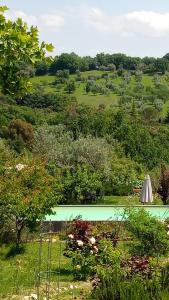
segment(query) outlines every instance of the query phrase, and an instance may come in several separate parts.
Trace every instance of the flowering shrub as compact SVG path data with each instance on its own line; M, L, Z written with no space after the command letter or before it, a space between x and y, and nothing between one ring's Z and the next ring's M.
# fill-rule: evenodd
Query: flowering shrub
M68 234L68 238L67 245L65 253L65 256L70 257L72 258L72 262L74 270L74 277L79 280L86 279L89 274L90 274L92 266L93 266L95 258L94 258L93 254L96 254L98 251L98 242L94 236L92 236L91 232L91 228L89 222L78 219L75 219L72 225L71 233Z
M110 293L111 297L105 299L117 299L111 295L118 295L121 283L128 288L129 296L135 282L135 280L141 293L147 287L144 285L144 281L150 281L157 277L158 280L160 275L159 267L154 264L153 256L159 253L162 254L167 253L168 240L167 233L169 229L168 223L163 224L143 211L129 211L128 214L129 218L125 225L128 230L127 232L124 227L118 224L108 225L104 228L102 223L100 229L93 226L88 222L78 219L74 220L72 224L71 229L68 235L67 246L65 251L65 255L71 258L74 271L74 278L78 280L86 280L90 276L92 278L92 284L94 288L100 291L108 284L113 284L113 289ZM118 246L118 240L129 241L131 237L125 236L132 233L132 241L124 248L120 242ZM157 244L152 243L152 238L156 236L157 234ZM131 281L131 285L129 287L127 283ZM113 277L114 283L110 283ZM115 285L117 288L117 294L115 291ZM130 252L131 250L132 256L130 257ZM160 228L162 232L158 232ZM119 279L119 283L115 282ZM143 243L140 245L140 240ZM166 249L163 248L165 244ZM121 291L124 292L125 288ZM147 224L153 227L147 226ZM104 297L98 299L104 299ZM103 281L107 278L105 282Z
M79 219L75 219L73 223L70 233L68 235L67 246L65 252L65 256L72 258L72 263L74 270L74 275L75 279L82 280L86 279L89 275L93 275L97 273L97 268L100 266L110 267L113 265L120 265L120 257L123 256L119 250L114 247L117 242L117 229L111 235L111 232L101 232L100 234L94 235L92 234L93 228L88 222Z

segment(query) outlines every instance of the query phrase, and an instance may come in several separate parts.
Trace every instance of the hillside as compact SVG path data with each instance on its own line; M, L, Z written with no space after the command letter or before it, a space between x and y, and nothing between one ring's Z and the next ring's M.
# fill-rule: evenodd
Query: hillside
M136 101L136 105L138 104L139 108L149 105L155 107L159 112L159 116L163 118L166 116L169 106L169 87L168 76L164 75L159 76L157 75L130 75L130 73L126 71L123 76L119 76L115 73L107 71L85 71L87 72L82 72L77 75L74 74L69 76L69 79L63 83L57 83L57 76L48 75L40 76L36 76L31 79L33 84L34 88L40 85L46 93L63 94L68 94L66 90L67 81L71 81L75 83L75 90L70 93L71 95L76 97L77 102L96 107L103 105L108 108L111 107L115 107L119 105L119 100L122 99L120 103L125 107L128 108L129 104L134 100ZM96 89L87 93L86 88L87 82L94 82ZM99 91L99 87L101 87L102 91ZM152 95L154 99L152 101Z

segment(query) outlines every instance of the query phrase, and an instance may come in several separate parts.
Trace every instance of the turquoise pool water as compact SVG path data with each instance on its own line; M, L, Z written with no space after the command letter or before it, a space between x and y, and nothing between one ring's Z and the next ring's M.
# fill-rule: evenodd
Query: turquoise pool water
M100 221L113 220L111 221L118 220L123 220L126 208L126 206L118 205L109 205L111 206L103 205L82 205L84 206L78 205L62 205L64 206L59 206L53 209L54 215L47 215L45 220L48 221L69 221L77 217L77 216L81 216L82 219L90 221ZM169 206L147 205L140 205L132 207L136 209L140 209L142 208L149 212L152 215L156 217L161 220L168 218L169 218Z

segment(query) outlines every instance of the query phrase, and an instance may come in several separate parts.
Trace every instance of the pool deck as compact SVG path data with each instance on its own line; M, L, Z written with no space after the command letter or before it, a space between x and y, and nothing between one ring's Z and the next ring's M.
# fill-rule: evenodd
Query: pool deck
M70 221L78 217L80 217L85 220L92 221L121 221L125 219L125 215L126 209L144 209L151 214L151 215L156 217L161 220L166 220L164 219L169 218L169 205L165 206L157 205L137 205L133 206L115 205L62 205L55 207L53 210L53 214L51 215L47 215L45 219L45 221L53 221L51 222L60 221Z

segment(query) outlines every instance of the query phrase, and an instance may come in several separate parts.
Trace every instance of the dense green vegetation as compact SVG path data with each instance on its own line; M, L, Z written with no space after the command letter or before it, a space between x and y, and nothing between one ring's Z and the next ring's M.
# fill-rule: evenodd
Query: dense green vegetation
M37 295L38 276L39 268L41 272L40 289L40 295L45 297L46 285L47 281L46 274L49 262L50 266L50 295L53 299L57 299L58 295L58 286L60 290L59 296L63 299L72 299L73 295L77 300L86 299L116 299L117 295L120 295L120 299L134 300L137 294L137 299L151 299L151 294L155 299L166 300L168 296L168 280L169 272L167 259L169 244L167 233L168 223L162 223L151 216L143 210L137 211L129 209L126 213L127 220L126 224L109 222L94 224L78 219L68 224L65 232L50 235L50 233L41 236L41 243L39 243L40 236L36 234L32 235L25 234L24 239L28 241L18 249L10 245L2 245L0 252L0 263L1 269L0 284L0 294L3 299L9 299L13 295L17 299L21 299L32 294ZM51 256L49 261L49 249L51 249ZM34 239L33 243L30 239Z
M74 53L47 58L45 53L54 47L43 42L39 45L38 29L33 27L29 28L21 19L10 21L5 16L6 7L0 7L0 37L1 41L0 54L0 201L0 297L7 299L37 299L38 295L28 296L40 284L40 297L46 296L44 292L50 289L52 299L58 299L58 288L62 294L62 299L133 300L146 299L163 300L168 299L169 267L168 263L169 241L169 220L162 222L151 216L144 210L133 210L130 206L139 203L139 197L133 193L139 191L146 173L151 175L156 204L169 204L169 124L169 53L162 58L146 58L131 57L121 54L98 54L94 57L80 57ZM130 204L125 213L123 222L110 222L92 225L78 218L66 228L66 232L56 236L51 232L43 234L42 222L47 214L52 214L52 208L60 204L98 204ZM43 275L38 283L38 274ZM81 281L74 286L73 281Z
M20 20L15 23L6 21L3 12L6 8L2 8L2 34L4 47L4 62L1 72L3 76L5 68L9 68L8 64L11 53L9 36L15 33L17 37L14 43L22 49L22 39L28 40L30 48L34 40L35 49L32 49L32 56L18 52L18 56L11 65L11 77L1 77L0 118L0 174L2 229L4 227L3 238L10 229L15 229L16 244L20 243L21 233L24 228L33 230L36 224L36 219L43 219L46 213L49 213L52 207L58 204L72 204L101 203L109 196L128 196L133 194L133 188L141 186L145 173L151 173L154 192L159 192L164 204L168 204L169 186L162 178L159 187L160 164L169 164L168 150L169 146L168 107L169 96L168 73L168 55L161 59L147 58L142 59L128 57L122 54L99 54L94 58L82 58L74 54L63 54L50 60L45 58L45 50L53 48L44 43L40 46L41 52L38 52L38 31L33 29L30 34L27 25ZM14 92L13 87L14 74L19 72ZM22 38L20 36L22 25L24 29ZM6 36L5 27L9 28L9 32ZM10 225L5 228L7 219ZM33 65L35 72L30 71ZM5 81L8 88L4 89Z
M118 299L145 299L150 300L152 294L154 299L167 299L168 293L166 286L166 282L168 282L168 267L166 258L168 254L168 239L166 232L165 225L149 215L143 210L138 211L132 210L126 211L127 220L125 224L109 223L92 226L87 222L80 219L74 220L68 235L68 241L65 256L71 259L74 272L74 278L77 280L85 280L92 277L92 291L90 299L97 299L101 300Z

